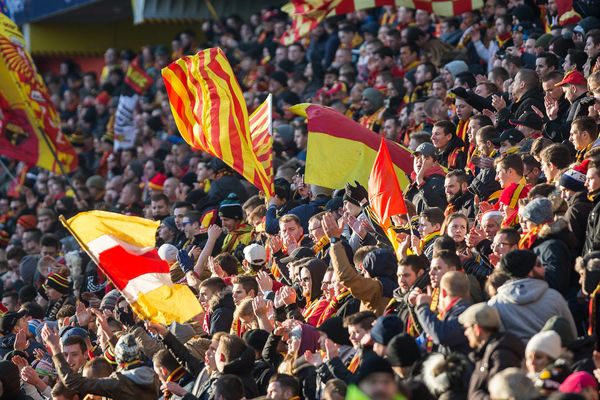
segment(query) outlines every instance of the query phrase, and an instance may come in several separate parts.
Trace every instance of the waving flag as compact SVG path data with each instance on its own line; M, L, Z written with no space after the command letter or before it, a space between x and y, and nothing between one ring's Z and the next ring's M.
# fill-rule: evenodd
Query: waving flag
M407 214L406 206L390 154L385 140L382 136L380 147L374 162L369 179L368 185L369 205L377 217L379 225L383 228L394 247L397 248L396 236L394 232L391 228L391 216L399 214Z
M420 9L441 16L454 16L483 7L483 0L292 0L280 9L289 15L292 20L292 28L282 36L280 42L285 45L293 43L310 33L315 27L327 17L346 14L365 9L386 6L403 6L414 9Z
M137 217L102 211L81 212L68 220L61 219L63 223L103 272L123 295L133 309L142 319L167 324L175 321L182 323L188 321L203 311L196 297L186 285L173 284L169 272L169 265L159 257L155 244L155 237L159 222Z
M247 109L240 86L224 53L220 48L209 48L191 56L184 56L162 69L162 74L169 99L172 112L178 129L184 140L194 148L207 152L219 158L266 194L270 195L269 180L262 165L254 154Z
M262 165L265 171L266 176L268 180L269 196L274 194L273 150L272 127L272 96L270 93L267 98L251 115L249 119L253 150L258 160Z
M35 165L58 174L61 173L57 160L61 162L66 174L77 169L78 157L70 143L60 130L60 119L44 81L38 73L31 57L25 48L25 40L15 23L4 14L0 14L0 154L22 161L31 166Z
M369 173L375 160L380 144L381 136L366 128L335 110L329 107L311 104L300 104L289 108L291 112L307 118L308 136L307 155L305 171L305 182L333 189L343 188L347 182L357 181L366 186L369 179ZM409 182L407 177L412 171L413 158L411 152L397 143L386 139L389 149L390 156L393 163L399 183L402 188L407 186Z

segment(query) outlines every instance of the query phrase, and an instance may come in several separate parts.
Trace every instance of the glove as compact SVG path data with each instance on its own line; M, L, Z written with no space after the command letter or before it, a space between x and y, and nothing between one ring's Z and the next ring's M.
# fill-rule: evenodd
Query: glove
M469 97L467 92L465 88L461 87L457 87L453 89L451 89L451 92L455 94L457 97L461 98L466 99Z
M361 204L363 201L368 199L368 193L366 189L359 183L355 181L356 186L353 186L349 183L347 183L345 189L346 195L354 200L358 203Z
M194 266L194 263L192 259L189 255L187 251L183 249L182 249L178 251L176 258L179 265L183 272L186 273L192 271Z
M135 318L132 310L130 306L126 305L124 308L116 306L115 311L115 319L125 326L130 328L136 325Z

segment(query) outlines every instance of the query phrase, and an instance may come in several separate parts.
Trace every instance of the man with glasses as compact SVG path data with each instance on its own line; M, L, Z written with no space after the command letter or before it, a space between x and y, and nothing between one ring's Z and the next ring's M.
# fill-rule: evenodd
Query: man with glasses
M496 266L502 257L512 251L517 249L520 237L518 231L512 228L503 228L498 231L493 240L491 246L492 250L492 254L490 256L490 261Z

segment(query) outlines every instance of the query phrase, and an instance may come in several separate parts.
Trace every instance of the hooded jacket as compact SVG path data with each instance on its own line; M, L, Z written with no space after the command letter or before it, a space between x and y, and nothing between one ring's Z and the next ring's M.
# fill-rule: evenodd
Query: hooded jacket
M470 358L476 364L470 380L468 399L485 400L489 399L488 384L492 377L499 372L507 368L514 367L520 368L524 355L525 347L519 338L509 332L501 333L496 331L481 348L471 353Z
M224 365L222 374L232 374L237 376L241 379L244 386L244 393L247 398L253 398L259 396L257 386L252 374L255 358L255 350L247 346L245 350L240 355L240 356Z
M574 255L571 249L576 248L576 241L573 237L567 225L567 221L560 219L550 224L544 225L541 229L532 247L533 252L537 255L545 271L544 277L550 288L557 290L565 297L571 284L571 280L574 275Z
M544 280L529 278L523 278L508 281L498 289L497 295L488 301L488 305L497 309L505 330L516 335L525 343L534 335L540 331L548 319L554 316L562 316L568 320L573 335L577 337L575 324L571 313L565 300L556 290L549 288L548 283Z
M574 254L581 254L585 237L588 218L594 206L594 205L587 197L587 192L585 191L576 193L567 200L568 207L563 217L567 222L569 228L579 243L574 249Z
M529 90L523 94L519 101L513 103L498 112L497 123L497 129L501 131L512 127L509 122L509 118L519 118L524 113L532 110L533 105L543 112L545 111L544 98L544 94L540 86Z
M211 335L217 332L229 332L233 321L233 316L235 309L235 305L230 288L226 288L211 300L210 308L209 329Z
M330 246L331 263L335 272L343 285L347 287L354 296L361 301L361 310L368 310L373 312L378 315L382 315L386 306L393 294L393 291L397 286L395 279L396 264L395 257L391 251L375 250L372 263L367 261L369 254L365 259L363 266L368 271L371 278L367 278L358 273L351 263L342 243L336 242Z
M52 357L56 369L61 381L67 388L82 394L93 394L123 400L155 400L161 396L160 389L160 383L157 376L151 367L145 366L141 366L125 370L114 372L107 378L94 379L82 377L79 373L73 371L68 364L62 353L58 353Z
M414 204L419 214L426 208L434 207L438 207L444 210L447 205L444 189L445 173L437 163L425 173L424 182L420 187L415 181L416 175L414 172L410 175L413 182L408 188L406 194L406 198Z

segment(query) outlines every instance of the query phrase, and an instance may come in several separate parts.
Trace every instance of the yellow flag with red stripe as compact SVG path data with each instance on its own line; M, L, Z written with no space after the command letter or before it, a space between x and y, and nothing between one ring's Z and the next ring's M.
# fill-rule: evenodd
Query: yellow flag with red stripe
M249 120L253 149L258 160L262 165L265 171L268 180L269 196L274 193L273 158L272 119L272 96L270 93L267 98L251 115Z
M218 157L268 196L270 195L269 182L264 169L253 150L248 113L241 89L233 71L223 51L219 48L209 48L190 56L184 56L162 69L162 75L168 95L173 116L180 134L189 145Z

